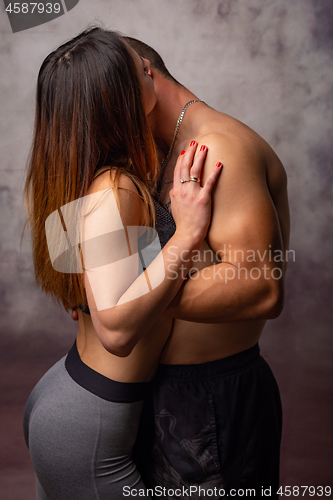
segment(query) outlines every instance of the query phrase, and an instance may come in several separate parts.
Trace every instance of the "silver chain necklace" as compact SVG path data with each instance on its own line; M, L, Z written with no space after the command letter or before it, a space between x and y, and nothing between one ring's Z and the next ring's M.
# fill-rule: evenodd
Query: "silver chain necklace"
M180 128L187 107L196 102L203 102L203 101L199 99L195 99L190 101L186 103L181 112L178 118L176 126L171 144L168 152L166 156L161 163L160 171L158 180L156 186L156 193L159 199L160 195L161 187L161 184L165 169L170 159L174 144Z
M163 160L161 164L160 174L162 175L164 170L170 159L174 144L177 136L187 107L196 102L203 102L203 101L199 99L195 99L190 101L186 103L181 112L178 118L176 126L171 144L168 152L166 156Z

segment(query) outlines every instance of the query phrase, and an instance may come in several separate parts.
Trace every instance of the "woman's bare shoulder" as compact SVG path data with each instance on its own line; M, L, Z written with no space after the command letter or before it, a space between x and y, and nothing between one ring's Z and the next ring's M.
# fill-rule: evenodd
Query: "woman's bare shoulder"
M87 193L88 195L104 191L110 190L115 196L123 224L127 226L132 225L146 225L146 212L144 204L134 183L126 174L122 173L119 176L117 180L117 184L115 183L116 169L109 169L97 176L91 184ZM116 184L117 186L117 190L115 194Z

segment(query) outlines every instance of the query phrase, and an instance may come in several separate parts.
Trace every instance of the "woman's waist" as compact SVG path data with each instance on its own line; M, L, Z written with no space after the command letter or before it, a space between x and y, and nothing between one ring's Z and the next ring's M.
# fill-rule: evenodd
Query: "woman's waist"
M107 351L102 344L93 328L87 328L87 324L79 331L76 342L77 349L81 362L101 375L112 380L122 383L133 383L148 382L154 377L159 361L160 355L171 329L171 325L156 324L151 330L147 332L137 344L129 355L125 357L119 357Z

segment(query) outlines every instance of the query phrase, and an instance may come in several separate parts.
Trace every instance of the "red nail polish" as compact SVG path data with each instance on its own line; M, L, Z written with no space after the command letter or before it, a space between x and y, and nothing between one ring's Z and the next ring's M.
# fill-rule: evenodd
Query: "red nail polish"
M216 165L217 169L218 168L222 167L222 163L221 162L217 162Z
M204 145L202 145L200 149L200 151L205 151L206 150L206 146Z
M190 144L190 146L194 146L196 143L196 142L192 140Z
M182 150L181 155L185 154L185 150Z

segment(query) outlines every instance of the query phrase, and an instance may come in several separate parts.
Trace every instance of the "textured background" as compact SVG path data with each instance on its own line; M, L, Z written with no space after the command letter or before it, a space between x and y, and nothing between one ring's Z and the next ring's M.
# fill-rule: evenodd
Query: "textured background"
M1 478L0 495L3 500L32 500L34 496L34 477L22 436L21 421L25 401L34 384L46 369L72 345L76 326L67 315L44 297L34 284L29 238L20 241L25 218L22 197L26 160L31 141L36 77L41 63L49 52L94 21L145 41L160 52L172 74L212 107L232 115L246 123L266 139L276 151L287 169L292 220L291 248L295 250L296 260L289 265L285 310L279 319L268 323L261 344L262 352L271 365L279 383L284 407L284 426L281 479L283 485L332 485L332 421L332 257L332 112L333 0L80 0L79 4L64 16L32 29L13 34L2 2L0 6L0 86L0 223L1 231L0 254L0 359L2 397L1 406Z

